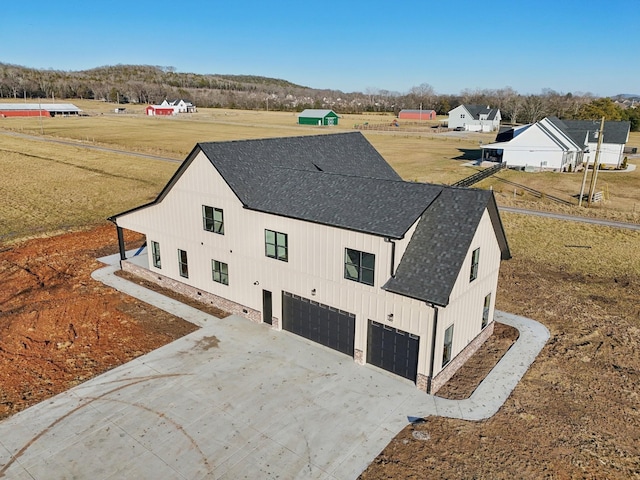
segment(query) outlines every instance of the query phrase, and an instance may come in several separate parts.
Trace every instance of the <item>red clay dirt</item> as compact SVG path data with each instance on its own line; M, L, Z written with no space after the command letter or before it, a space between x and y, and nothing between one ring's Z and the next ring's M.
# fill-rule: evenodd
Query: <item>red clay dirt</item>
M615 479L640 478L640 360L638 345L640 318L640 278L584 278L564 272L561 268L513 258L501 266L497 308L542 321L551 331L551 339L500 411L488 421L476 422L430 417L423 424L406 426L361 475L361 480L447 478L532 479ZM94 259L117 251L115 228L110 224L83 231L0 247L0 420L192 331L197 327L94 281L89 274L102 265ZM514 330L498 324L494 335L438 394L450 398L466 398L515 338ZM129 247L141 238L130 237Z

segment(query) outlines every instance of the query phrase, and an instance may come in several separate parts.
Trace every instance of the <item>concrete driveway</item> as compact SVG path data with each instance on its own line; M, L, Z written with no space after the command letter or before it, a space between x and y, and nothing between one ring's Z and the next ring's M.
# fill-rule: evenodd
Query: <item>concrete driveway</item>
M420 413L407 406L428 396L410 383L369 367L356 366L353 359L286 332L276 332L237 316L214 321L190 335L9 418L0 424L0 474L12 479L120 479L281 478L354 479L407 422L407 416Z
M486 419L496 413L550 337L547 328L532 320L496 311L496 319L520 329L520 337L468 400L447 400L418 391L413 383L371 366L357 366L351 358L287 332L279 332L236 316L220 319L113 275L118 259L101 260L112 265L94 272L94 278L203 327L191 334L0 422L0 477L15 479L240 479L308 479L355 479L411 418L436 415L473 420Z

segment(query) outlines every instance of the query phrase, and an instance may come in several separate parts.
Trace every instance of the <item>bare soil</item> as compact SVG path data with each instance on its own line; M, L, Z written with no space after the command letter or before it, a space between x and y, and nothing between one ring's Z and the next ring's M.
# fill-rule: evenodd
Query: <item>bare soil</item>
M110 224L87 231L71 233L49 238L31 240L15 246L0 248L1 289L0 294L0 418L4 418L101 373L161 346L198 328L191 324L94 281L89 274L101 266L94 258L118 251L115 230Z
M640 362L638 344L640 329L640 278L625 276L608 278L570 274L559 267L515 258L502 264L497 301L499 309L531 317L545 324L551 331L550 341L500 411L490 419L479 423L428 416L424 423L406 426L361 475L361 480L447 478L591 479L640 477ZM197 327L92 280L89 274L101 266L94 258L117 251L114 226L106 225L89 230L0 247L0 419L10 415L195 330ZM516 338L515 330L497 323L494 335L438 394L448 398L467 398Z

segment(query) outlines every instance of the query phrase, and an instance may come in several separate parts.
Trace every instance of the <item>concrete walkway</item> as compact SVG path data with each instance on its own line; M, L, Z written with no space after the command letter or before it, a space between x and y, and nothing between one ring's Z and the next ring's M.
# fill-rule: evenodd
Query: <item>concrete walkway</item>
M114 479L195 479L208 478L355 479L411 418L435 415L472 420L486 419L497 412L549 338L548 329L534 321L496 311L496 320L518 328L521 336L469 399L461 401L447 400L418 391L413 383L370 366L357 366L351 358L287 332L277 332L238 316L219 319L113 275L118 266L110 265L93 273L95 279L203 327L195 332L0 422L0 477L15 479L58 479L69 478ZM101 258L101 262L117 264L117 257Z

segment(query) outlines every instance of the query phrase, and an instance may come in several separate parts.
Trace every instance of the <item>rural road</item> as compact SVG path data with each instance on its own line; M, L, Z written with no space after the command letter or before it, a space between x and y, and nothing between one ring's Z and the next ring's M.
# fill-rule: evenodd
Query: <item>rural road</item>
M636 224L589 217L578 216L533 210L510 207L498 206L499 210L502 212L514 213L538 216L561 220L579 222L624 229L640 231L640 224Z
M113 153L176 163L182 163L183 160L179 160L160 156L94 145L86 144L79 141L69 140L38 136L3 130L0 130L0 135L4 135L38 141L49 142L66 145L89 149ZM504 212L531 215L561 220L579 222L624 229L640 231L640 224L635 224L595 218L562 214L511 207L499 207L499 210Z
M175 159L148 154L100 146L83 143L77 140L67 140L40 136L20 133L11 131L0 130L0 134L10 136L32 140L47 142L77 147L106 152L133 156L176 163L182 163L182 159Z

